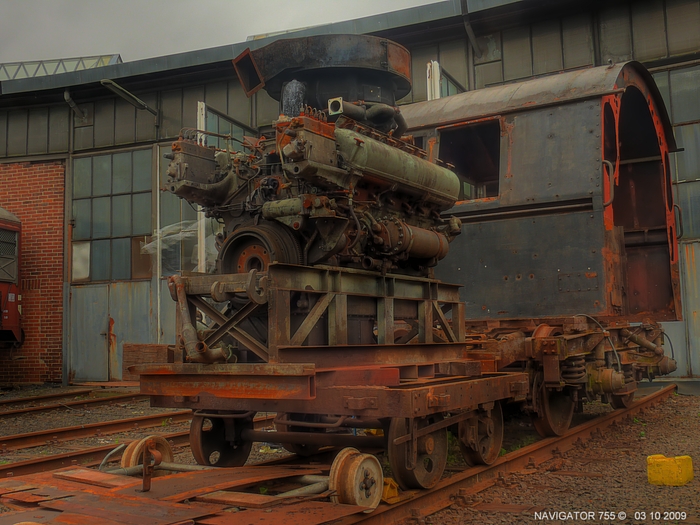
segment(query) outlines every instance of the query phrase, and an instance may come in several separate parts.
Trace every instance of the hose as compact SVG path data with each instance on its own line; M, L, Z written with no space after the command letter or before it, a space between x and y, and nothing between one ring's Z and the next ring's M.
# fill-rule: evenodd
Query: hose
M618 372L622 373L622 368L620 359L618 353L610 336L608 334L607 339L609 343L616 358L617 363L618 367ZM596 319L589 315L585 314L577 314L573 317L581 316L591 320L600 328L602 332L606 331L604 328Z

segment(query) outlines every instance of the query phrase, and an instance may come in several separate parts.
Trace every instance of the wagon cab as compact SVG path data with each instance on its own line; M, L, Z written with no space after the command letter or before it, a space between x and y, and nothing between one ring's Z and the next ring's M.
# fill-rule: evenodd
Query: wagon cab
M677 238L680 228L679 208L673 203L669 154L677 150L670 122L659 91L648 71L638 61L585 69L465 93L401 108L415 139L437 157L453 165L462 183L460 200L445 216L455 215L463 222L462 235L456 238L449 255L435 272L442 281L462 284L468 319L511 319L585 314L605 318L676 320L681 318Z

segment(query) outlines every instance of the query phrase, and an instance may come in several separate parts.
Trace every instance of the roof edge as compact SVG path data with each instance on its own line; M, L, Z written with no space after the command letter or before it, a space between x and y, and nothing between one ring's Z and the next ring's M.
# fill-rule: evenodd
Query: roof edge
M247 48L256 49L278 40L328 34L364 34L462 15L462 2L458 0L444 0L444 1L356 19L311 27L255 40L241 42L215 47L105 66L98 68L49 76L0 82L0 96L4 95L60 89L80 85L96 83L105 78L117 79L181 69L232 60Z

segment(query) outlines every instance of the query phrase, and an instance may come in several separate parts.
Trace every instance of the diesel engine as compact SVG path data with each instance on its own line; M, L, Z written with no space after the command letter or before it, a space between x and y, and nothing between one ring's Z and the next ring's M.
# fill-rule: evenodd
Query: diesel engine
M252 52L247 50L233 62L247 95L263 88L280 104L280 115L269 135L258 138L245 137L240 150L208 148L200 130L185 130L173 145L168 172L168 190L205 210L206 216L218 219L225 229L217 238L218 273L239 273L266 269L271 262L307 265L326 264L425 276L448 252L450 241L462 231L459 219L442 219L440 214L453 206L459 194L461 181L446 165L412 144L412 140L402 136L407 128L396 102L410 91L410 55L406 49L393 42L369 36L329 35L275 42Z

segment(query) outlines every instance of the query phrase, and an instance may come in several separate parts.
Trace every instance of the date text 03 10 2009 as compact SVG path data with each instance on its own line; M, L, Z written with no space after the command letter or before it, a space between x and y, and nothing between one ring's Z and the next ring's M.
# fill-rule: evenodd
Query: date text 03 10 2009
M554 520L559 521L583 521L602 520L606 521L625 520L629 515L623 511L542 511L534 513L534 519L544 521ZM686 512L682 511L636 511L629 514L636 520L643 521L647 520L654 521L682 521L686 520L688 516Z

